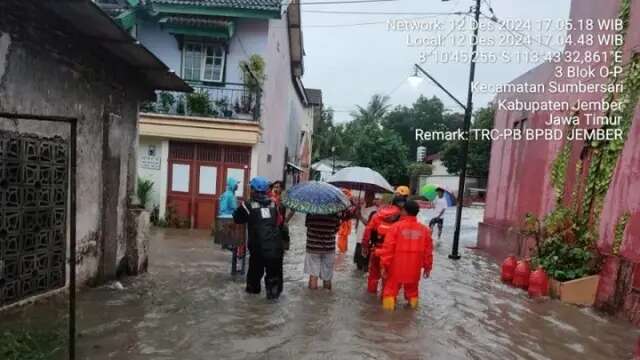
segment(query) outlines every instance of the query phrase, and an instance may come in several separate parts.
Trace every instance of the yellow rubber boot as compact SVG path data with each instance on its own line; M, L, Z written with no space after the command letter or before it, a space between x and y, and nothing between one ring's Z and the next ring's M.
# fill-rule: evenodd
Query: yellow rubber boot
M382 302L383 304L383 309L392 311L395 309L395 305L396 299L393 297L384 297Z
M409 299L409 304L412 309L416 309L418 306L419 302L417 297L415 298L413 298Z

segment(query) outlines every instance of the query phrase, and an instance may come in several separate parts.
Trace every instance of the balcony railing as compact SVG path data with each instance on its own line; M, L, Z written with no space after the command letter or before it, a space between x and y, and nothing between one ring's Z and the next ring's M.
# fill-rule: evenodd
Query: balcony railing
M144 103L141 108L142 112L203 117L256 121L259 119L260 113L261 94L259 90L252 90L242 84L228 83L218 87L212 86L192 85L194 93L184 93L163 91L157 92L156 101Z

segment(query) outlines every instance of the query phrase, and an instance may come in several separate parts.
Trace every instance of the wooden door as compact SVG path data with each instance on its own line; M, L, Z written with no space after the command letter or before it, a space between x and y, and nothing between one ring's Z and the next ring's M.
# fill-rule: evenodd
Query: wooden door
M219 198L226 189L226 179L230 176L234 177L243 184L248 183L251 148L239 146L216 144L170 142L168 205L178 219L191 227L201 229L210 229L218 211ZM247 194L245 190L236 192L239 198Z
M196 144L197 154L195 161L197 187L194 191L195 218L194 227L200 229L207 229L212 227L215 216L218 211L219 197L224 191L224 184L221 174L222 160L224 146L217 144Z

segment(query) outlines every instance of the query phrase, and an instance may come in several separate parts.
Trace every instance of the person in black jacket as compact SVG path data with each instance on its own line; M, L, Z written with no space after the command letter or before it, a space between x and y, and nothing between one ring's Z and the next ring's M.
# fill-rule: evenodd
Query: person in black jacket
M234 221L238 224L247 224L248 232L249 267L247 275L246 292L258 295L261 291L261 282L264 275L265 278L265 288L268 299L277 299L283 290L283 264L284 246L278 222L279 215L277 206L267 194L269 187L269 181L263 177L255 177L250 181L251 193L249 201L243 202L233 213Z

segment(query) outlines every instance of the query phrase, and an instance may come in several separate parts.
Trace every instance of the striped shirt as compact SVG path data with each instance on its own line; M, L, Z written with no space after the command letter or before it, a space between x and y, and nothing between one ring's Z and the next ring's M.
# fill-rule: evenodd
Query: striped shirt
M339 216L335 214L331 215L312 215L310 214L306 216L307 238L306 249L308 253L325 254L335 252L336 244L336 237L340 224L341 220Z

